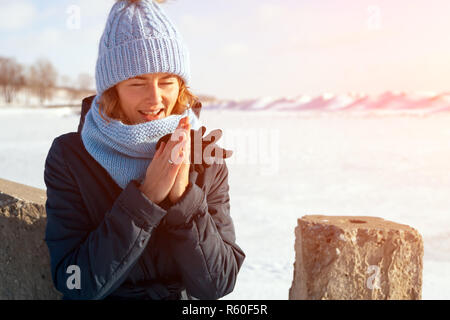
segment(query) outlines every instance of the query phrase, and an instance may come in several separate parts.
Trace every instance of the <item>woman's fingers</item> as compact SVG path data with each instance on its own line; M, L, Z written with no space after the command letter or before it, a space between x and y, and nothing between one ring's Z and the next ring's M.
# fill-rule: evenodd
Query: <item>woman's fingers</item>
M162 153L164 149L165 143L166 142L162 141L159 147L156 152L154 157L159 157Z
M209 142L213 142L217 141L221 138L223 133L221 129L216 129L212 131L209 134L203 138L203 140Z
M160 157L162 162L165 163L171 167L175 167L176 168L178 164L182 163L184 157L188 151L186 147L190 142L190 137L189 133L190 129L190 125L187 117L181 119L177 127L173 133L169 135L167 141L165 141L162 138L159 142L160 144L154 157Z
M224 148L218 147L220 146L215 145L215 147L211 152L211 156L215 157L216 158L228 158L232 156L233 152L232 150L228 150Z
M179 123L180 125L181 123L181 126L185 125L189 123L189 119L186 115L186 117L182 118Z
M165 143L167 146L167 142L170 140L171 134L170 132L169 134L167 134L158 140L156 147L158 150L160 145L162 142L166 142Z
M233 151L231 150L225 149L225 158L228 158L232 156L233 155Z
M168 147L172 148L180 142L182 141L182 137L184 137L184 139L188 139L189 137L189 131L190 125L186 116L185 118L181 119L178 125L178 126L173 133L172 133L168 142Z
M175 164L181 164L186 152L186 150L187 140L185 139L184 141L176 145L170 152L170 160Z

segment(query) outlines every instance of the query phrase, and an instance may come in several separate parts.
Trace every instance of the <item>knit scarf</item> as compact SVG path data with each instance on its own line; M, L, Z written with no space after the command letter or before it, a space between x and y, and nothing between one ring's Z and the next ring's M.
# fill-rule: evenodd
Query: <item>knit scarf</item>
M198 130L201 126L201 122L190 107L181 115L170 115L164 118L150 121L134 125L127 125L122 122L102 115L111 122L107 123L100 115L99 111L98 96L93 99L90 110L86 114L85 121L81 133L82 140L86 149L90 154L110 175L123 190L131 180L136 180L141 183L145 177L146 171L156 152L156 145L159 139L169 133L173 133L177 127L179 122L183 117L188 116L191 125L191 129Z

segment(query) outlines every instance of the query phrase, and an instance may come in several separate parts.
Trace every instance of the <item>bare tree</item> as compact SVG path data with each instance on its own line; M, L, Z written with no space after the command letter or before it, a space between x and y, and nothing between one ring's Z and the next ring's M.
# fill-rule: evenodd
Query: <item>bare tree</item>
M52 98L57 79L58 79L58 74L55 68L52 63L48 60L44 58L39 58L29 69L28 84L32 92L38 96L42 104L46 100Z
M23 66L16 62L16 60L12 58L0 57L0 89L6 103L11 103L14 98L15 94L24 86L25 82L25 78L23 72Z

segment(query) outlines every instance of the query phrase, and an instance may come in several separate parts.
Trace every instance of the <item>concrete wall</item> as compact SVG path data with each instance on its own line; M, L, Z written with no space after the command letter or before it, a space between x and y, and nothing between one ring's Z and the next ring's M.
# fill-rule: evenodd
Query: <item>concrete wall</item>
M295 231L296 235L295 249L296 253L293 282L289 292L289 299L296 300L385 300L421 300L422 291L423 256L424 250L422 237L417 230L409 226L375 217L357 216L339 216L307 215L298 220L298 225Z
M46 217L45 207L46 191L6 180L0 179L0 299L61 299L61 294L55 289L51 279L49 253L44 239L45 235Z

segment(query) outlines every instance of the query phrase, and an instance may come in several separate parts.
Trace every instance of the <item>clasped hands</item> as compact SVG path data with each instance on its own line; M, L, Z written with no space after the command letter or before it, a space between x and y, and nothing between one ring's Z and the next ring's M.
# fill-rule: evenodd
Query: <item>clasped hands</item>
M205 167L208 167L217 160L220 164L221 159L229 158L234 152L221 148L214 143L219 140L222 135L222 130L218 129L211 131L205 138L203 135L207 128L203 126L197 130L192 130L187 117L180 119L179 124L174 133L166 135L159 140L156 146L156 152L147 170L145 178L139 189L153 202L157 204L161 202L167 197L173 205L181 198L189 184L189 173L191 163L194 167L194 169L201 173Z

